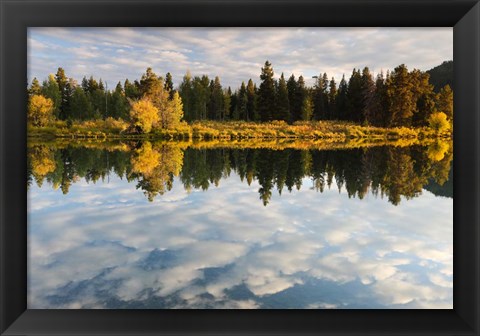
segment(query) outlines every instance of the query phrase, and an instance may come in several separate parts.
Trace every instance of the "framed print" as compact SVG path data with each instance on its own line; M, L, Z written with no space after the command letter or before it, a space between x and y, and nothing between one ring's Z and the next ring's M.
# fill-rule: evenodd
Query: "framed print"
M202 1L41 1L29 2L1 0L1 247L1 298L0 331L2 335L87 334L446 334L478 335L479 273L479 179L479 135L480 6L477 1L299 1Z

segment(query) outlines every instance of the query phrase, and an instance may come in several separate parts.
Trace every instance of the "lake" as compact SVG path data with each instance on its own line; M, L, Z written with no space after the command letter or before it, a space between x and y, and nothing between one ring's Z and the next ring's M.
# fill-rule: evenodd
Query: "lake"
M367 145L350 146L335 144L318 146L303 142L156 142L134 141L126 142L72 141L59 140L50 142L30 141L28 149L28 309L59 308L63 309L96 308L110 309L213 308L269 309L282 308L339 309L362 308L453 308L453 147L451 142L434 142L422 145L371 146Z

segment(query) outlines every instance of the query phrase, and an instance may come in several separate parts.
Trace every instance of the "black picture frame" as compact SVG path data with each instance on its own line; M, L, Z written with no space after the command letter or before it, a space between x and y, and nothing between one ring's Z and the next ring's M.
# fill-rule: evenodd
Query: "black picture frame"
M1 268L0 279L0 334L5 335L154 335L205 334L231 335L235 334L264 335L348 334L443 335L479 335L479 282L479 196L480 186L479 181L480 25L480 3L470 0L415 0L404 0L270 1L264 0L250 1L189 1L143 1L124 0L116 1L0 0L1 50L0 115L0 148L1 152L0 199ZM446 26L454 27L454 135L454 310L204 310L27 310L27 203L25 183L26 175L26 128L27 28L41 26L94 26L98 27L131 26L389 26L401 27Z

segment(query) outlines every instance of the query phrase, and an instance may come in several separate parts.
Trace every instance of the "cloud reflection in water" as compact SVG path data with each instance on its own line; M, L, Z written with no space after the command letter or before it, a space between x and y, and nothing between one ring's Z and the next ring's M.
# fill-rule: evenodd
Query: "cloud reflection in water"
M88 184L83 179L72 185L68 194L64 195L48 187L32 186L29 192L29 308L452 308L453 230L452 199L435 196L424 189L422 196L395 205L369 194L363 200L353 199L333 188L320 193L308 188L312 182L307 178L303 180L304 189L272 195L268 208L258 201L259 184L255 180L249 187L233 172L218 185L205 192L193 190L188 194L176 177L171 191L148 202L142 192L135 189L135 184L112 176L109 183Z

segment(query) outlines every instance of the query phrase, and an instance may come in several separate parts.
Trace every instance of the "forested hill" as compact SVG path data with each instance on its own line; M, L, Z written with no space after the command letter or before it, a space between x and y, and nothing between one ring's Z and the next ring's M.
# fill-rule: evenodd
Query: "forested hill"
M430 83L434 85L434 91L437 92L447 84L453 89L453 61L451 60L449 61L445 61L440 65L433 68L427 71L430 76Z

